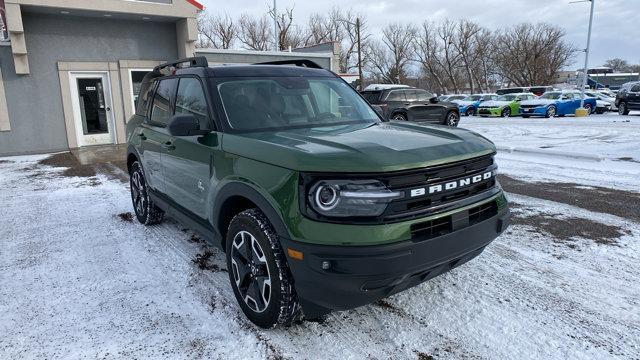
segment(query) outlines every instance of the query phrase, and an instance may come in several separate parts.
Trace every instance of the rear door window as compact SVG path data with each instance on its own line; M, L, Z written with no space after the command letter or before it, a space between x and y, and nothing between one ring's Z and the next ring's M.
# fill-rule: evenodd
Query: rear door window
M160 81L157 88L153 101L150 118L152 125L162 127L166 127L173 114L172 107L172 102L178 79L174 78L166 79Z
M406 101L405 95L404 91L400 90L396 90L391 92L387 98L387 101Z

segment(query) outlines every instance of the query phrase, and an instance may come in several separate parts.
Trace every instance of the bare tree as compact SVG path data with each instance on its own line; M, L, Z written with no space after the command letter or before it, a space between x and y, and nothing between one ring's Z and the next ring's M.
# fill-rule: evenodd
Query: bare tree
M632 65L626 60L618 58L613 58L615 59L610 59L605 62L603 66L608 67L612 69L617 72L631 72L633 68L633 65Z
M227 13L223 16L212 16L208 13L204 13L198 17L198 23L199 39L195 46L200 47L211 47L221 49L228 49L233 46L239 32L238 26L231 17Z
M278 30L278 49L282 51L287 50L290 48L295 48L303 46L307 37L304 29L294 24L294 8L287 8L283 11L275 14L272 7L269 12L270 17L276 19Z
M372 71L380 78L389 83L402 83L406 81L409 70L409 66L412 60L413 50L413 42L416 35L416 28L411 24L405 24L395 23L386 26L383 30L382 43L372 42L369 47L370 53L370 63Z
M432 23L424 22L420 30L418 31L414 41L414 60L421 66L422 76L432 90L436 84L440 92L447 93L448 89L443 79L444 75L441 63L438 59L440 55L442 46L438 41L435 32L435 27Z
M257 18L245 14L241 16L239 23L240 30L238 38L245 48L249 50L253 50L264 51L269 50L270 46L272 43L273 33L271 23L266 15Z
M576 53L575 49L564 41L565 31L559 27L543 23L535 24L524 23L502 32L496 38L496 46L500 46L500 51L493 51L493 59L497 68L503 77L513 84L519 86L525 86L541 84L552 84L557 77L559 70L571 64Z

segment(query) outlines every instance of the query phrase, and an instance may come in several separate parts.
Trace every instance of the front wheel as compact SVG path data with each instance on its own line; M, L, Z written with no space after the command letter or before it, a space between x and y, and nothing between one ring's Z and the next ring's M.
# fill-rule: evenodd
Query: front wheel
M503 109L501 113L501 117L509 117L511 116L511 112L510 108L506 107L508 108Z
M473 116L475 113L475 109L472 107L470 107L466 110L465 115L468 116Z
M555 117L557 114L557 110L555 106L554 105L550 105L552 106L549 106L545 115L546 119L547 118Z
M618 107L618 111L619 115L628 115L630 111L629 110L627 107L625 102L620 102Z
M143 168L139 162L135 161L130 168L130 186L132 202L136 216L139 222L145 225L152 225L160 223L163 219L165 213L159 208L158 208L150 198Z
M294 286L293 279L277 235L265 215L257 209L249 209L238 214L231 220L226 237L226 254L230 280L236 299L247 318L255 324L263 328L271 328L277 325L289 326L296 320L301 312Z
M460 117L458 113L454 111L449 111L451 112L448 112L445 118L445 125L453 127L457 127L458 123L459 123Z

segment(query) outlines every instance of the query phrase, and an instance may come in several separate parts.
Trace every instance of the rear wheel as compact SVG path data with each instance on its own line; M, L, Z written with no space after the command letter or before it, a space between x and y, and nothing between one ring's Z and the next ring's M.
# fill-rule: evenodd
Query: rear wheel
M594 110L593 109L592 105L590 104L584 104L584 109L586 109L588 113L588 114L592 114Z
M553 105L552 105L548 107L545 116L547 118L555 117L557 114L557 110L555 106Z
M501 111L501 117L510 117L511 115L511 109L508 107L506 108Z
M446 116L444 124L448 126L455 127L457 127L458 123L459 123L460 117L458 113L454 111L449 111Z
M407 121L407 116L401 113L397 113L392 116L392 120L397 121Z
M276 325L290 326L298 317L301 313L293 283L293 278L291 274L277 235L264 214L256 209L249 209L238 214L231 221L226 238L227 265L229 270L229 277L236 299L245 315L256 325L265 328L270 328Z
M148 189L143 169L139 162L135 161L130 168L130 188L133 206L137 218L140 223L147 225L151 225L159 223L163 220L164 212L156 206L149 196Z
M628 115L630 111L629 110L625 102L620 102L618 108L618 113L621 115Z

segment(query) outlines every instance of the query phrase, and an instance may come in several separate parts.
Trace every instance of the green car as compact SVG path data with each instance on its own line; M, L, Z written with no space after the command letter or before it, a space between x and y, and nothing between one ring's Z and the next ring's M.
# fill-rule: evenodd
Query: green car
M516 93L514 94L508 94L499 96L497 100L484 102L479 106L477 114L482 117L507 117L519 115L520 102L526 100L532 100L538 98L532 93Z
M136 113L127 124L128 153L127 158L133 207L138 221L148 226L161 222L166 214L194 231L225 254L229 280L238 305L251 321L262 328L290 324L302 318L314 319L336 310L347 310L376 301L440 275L476 257L508 226L509 214L506 197L496 178L495 146L485 138L467 130L443 126L425 126L404 122L383 121L362 96L335 74L307 60L247 65L209 67L205 57L196 57L158 66L143 78Z

